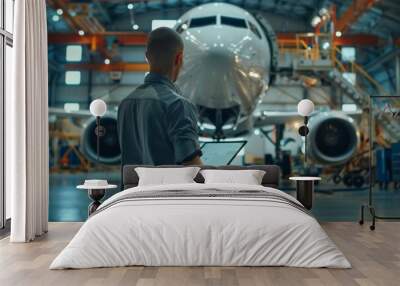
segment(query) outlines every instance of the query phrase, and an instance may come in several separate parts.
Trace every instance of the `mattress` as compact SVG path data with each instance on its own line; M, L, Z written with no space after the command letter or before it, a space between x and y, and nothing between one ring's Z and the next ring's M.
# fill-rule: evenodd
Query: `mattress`
M50 265L50 269L112 267L140 265L149 266L276 266L311 267L350 268L350 264L343 254L325 232L313 216L293 197L276 189L261 186L232 184L193 184L136 187L128 189L113 196L104 202L99 208L84 224L72 240Z

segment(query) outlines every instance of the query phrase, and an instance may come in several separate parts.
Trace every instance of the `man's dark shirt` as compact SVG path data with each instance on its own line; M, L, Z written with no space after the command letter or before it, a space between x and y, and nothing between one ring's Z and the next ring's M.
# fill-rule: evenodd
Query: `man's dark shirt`
M193 159L196 155L201 155L198 140L197 114L195 106L186 99L180 95L178 88L167 78L155 73L149 73L145 78L144 84L140 86L121 102L118 111L118 129L119 139L122 155L122 166L128 164L148 164L152 165L177 164Z

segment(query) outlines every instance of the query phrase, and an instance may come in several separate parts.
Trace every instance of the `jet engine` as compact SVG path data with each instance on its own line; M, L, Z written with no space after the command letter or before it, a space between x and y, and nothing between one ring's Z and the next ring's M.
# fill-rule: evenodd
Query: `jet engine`
M99 162L103 164L112 165L119 164L121 157L121 153L119 144L118 140L117 125L117 120L115 116L107 115L102 117L100 123L104 127L105 133L100 139ZM91 117L86 123L83 129L81 137L81 152L90 160L97 163L97 137L95 133L96 125L96 119Z
M320 163L331 165L336 165L345 163L351 159L357 150L359 142L359 133L353 119L346 115L340 112L333 112L323 112L311 117L309 123L310 132L307 138L308 142L308 151L311 158Z

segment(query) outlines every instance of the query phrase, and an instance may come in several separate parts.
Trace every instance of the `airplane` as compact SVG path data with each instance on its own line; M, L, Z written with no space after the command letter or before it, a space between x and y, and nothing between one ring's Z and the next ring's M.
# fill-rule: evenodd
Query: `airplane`
M242 8L226 3L211 3L198 6L185 13L178 21L174 29L181 35L185 47L183 67L176 83L180 88L185 96L197 106L199 111L199 128L202 135L210 136L218 140L227 137L233 137L245 134L254 128L281 123L298 116L296 112L263 112L257 116L253 113L268 89L276 66L277 44L272 29L266 21L261 21ZM309 150L313 159L323 164L342 164L350 160L357 150L359 142L359 133L353 118L342 112L317 112L310 120ZM106 134L101 140L100 162L104 164L119 164L120 154L116 124L116 114L111 112L102 118L102 124L107 130ZM81 139L81 150L91 161L96 161L95 119L91 118L84 124ZM50 107L50 113L60 116L71 116L74 114ZM90 116L89 112L82 111L76 116Z

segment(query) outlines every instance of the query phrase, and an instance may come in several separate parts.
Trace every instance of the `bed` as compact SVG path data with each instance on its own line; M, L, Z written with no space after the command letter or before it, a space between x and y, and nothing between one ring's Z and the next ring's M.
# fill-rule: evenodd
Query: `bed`
M350 263L327 235L313 216L293 197L277 189L279 182L279 167L273 165L240 167L234 166L203 166L202 169L254 169L266 171L262 179L262 185L226 184L205 184L200 172L195 179L196 183L148 186L138 186L139 179L134 166L129 165L123 168L123 191L106 200L99 208L84 224L72 240L50 265L50 269L108 267L140 265L149 266L272 266L350 268Z

